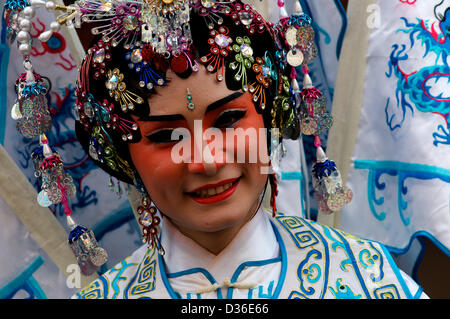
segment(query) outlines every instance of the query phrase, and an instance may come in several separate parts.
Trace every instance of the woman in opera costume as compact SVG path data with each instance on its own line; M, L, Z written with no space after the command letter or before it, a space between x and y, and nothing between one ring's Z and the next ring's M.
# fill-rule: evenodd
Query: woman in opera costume
M111 175L136 187L143 197L137 211L145 245L76 294L74 298L386 298L426 298L421 288L398 268L383 244L357 238L343 232L297 216L290 216L276 210L277 178L274 162L278 160L283 139L298 139L302 133L316 136L317 160L312 169L313 182L322 211L337 211L351 199L351 191L344 186L334 162L327 159L320 145L319 135L331 126L331 116L326 112L322 95L311 83L308 66L317 53L311 21L298 5L290 18L281 7L282 19L276 24L267 23L255 10L239 1L172 0L168 1L153 0L141 3L137 1L85 2L82 21L96 22L91 30L96 37L81 66L77 83L77 135L85 150L98 165ZM264 209L262 203L266 188L270 197L271 211Z

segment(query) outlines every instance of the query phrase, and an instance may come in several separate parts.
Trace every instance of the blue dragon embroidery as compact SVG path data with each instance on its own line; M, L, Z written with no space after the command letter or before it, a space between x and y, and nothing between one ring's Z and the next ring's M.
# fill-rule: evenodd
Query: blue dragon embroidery
M397 87L395 92L395 96L397 101L397 106L400 110L400 118L390 107L390 98L388 98L385 109L386 123L391 131L401 128L405 120L407 110L410 110L414 115L414 108L421 112L428 113L432 113L441 116L444 120L444 124L438 125L437 131L433 133L433 143L436 147L440 144L450 145L450 129L449 125L450 117L450 70L448 59L450 52L450 8L447 8L444 15L439 16L440 23L438 28L435 27L436 21L431 24L429 20L417 19L417 23L411 23L404 17L400 18L405 22L406 29L398 29L397 32L408 33L412 49L415 44L415 37L425 48L424 58L433 52L436 56L435 65L422 68L409 74L404 71L400 65L400 62L408 60L409 56L406 52L406 45L393 44L388 64L389 69L386 75L389 79L394 75L397 79ZM435 92L434 85L439 82L440 84L444 83L444 90L440 89L438 93Z

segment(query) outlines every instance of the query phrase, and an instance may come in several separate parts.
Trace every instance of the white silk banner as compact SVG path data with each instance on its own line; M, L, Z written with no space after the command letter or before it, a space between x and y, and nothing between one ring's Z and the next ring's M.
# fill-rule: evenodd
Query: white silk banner
M450 102L450 0L380 0L375 1L351 1L349 5L349 21L361 26L360 30L347 34L337 81L343 81L337 89L333 109L337 125L331 133L332 153L339 158L344 171L348 172L347 185L355 191L353 201L343 209L335 225L352 234L382 242L395 254L411 253L415 260L406 271L410 273L415 266L421 247L416 243L417 238L426 237L450 257L450 128L449 124ZM361 84L353 83L361 79Z

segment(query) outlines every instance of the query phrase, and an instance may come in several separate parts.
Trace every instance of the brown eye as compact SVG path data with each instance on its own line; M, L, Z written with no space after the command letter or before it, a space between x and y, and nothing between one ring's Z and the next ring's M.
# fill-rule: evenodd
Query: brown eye
M235 125L245 116L246 112L246 110L227 110L220 114L220 115L216 120L213 126L220 129L233 127Z
M177 143L183 139L183 135L182 134L178 134L174 135L175 131L174 129L163 129L158 131L157 131L147 136L146 136L148 140L154 143L159 144ZM172 138L176 136L178 138Z

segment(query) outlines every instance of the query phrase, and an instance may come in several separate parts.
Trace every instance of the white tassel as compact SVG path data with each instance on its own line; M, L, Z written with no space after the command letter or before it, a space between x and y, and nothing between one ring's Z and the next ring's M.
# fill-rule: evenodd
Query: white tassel
M289 17L289 16L286 11L286 10L284 6L280 8L280 18L282 19L288 17Z
M295 3L294 6L294 14L297 15L301 15L303 12L302 5L301 7L300 1L296 0L293 2Z
M303 87L306 89L312 88L313 87L311 78L310 78L309 74L305 74L304 77L303 83Z
M300 90L298 82L295 78L293 80L292 78L291 85L292 89L294 93L296 93L300 92Z
M322 163L326 161L328 159L323 149L321 148L323 147L318 147L316 151L316 154L317 162L321 162Z
M77 225L70 215L67 215L67 224L69 228L70 230L71 228L71 230L77 226Z

